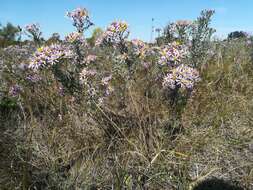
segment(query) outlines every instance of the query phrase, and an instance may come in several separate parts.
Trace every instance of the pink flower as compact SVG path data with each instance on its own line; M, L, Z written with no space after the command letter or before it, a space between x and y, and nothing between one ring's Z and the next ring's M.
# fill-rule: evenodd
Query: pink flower
M14 85L10 88L9 93L11 96L15 97L19 95L22 90L22 87L16 84L17 85Z
M179 87L180 87L184 89L189 89L193 88L196 82L200 81L199 73L197 70L182 64L182 65L179 66L173 69L172 70L168 75L164 77L163 84L162 84L164 88L170 87L168 88L175 89L177 85Z
M33 56L30 60L29 68L36 70L43 67L47 67L53 65L57 63L62 59L67 58L71 58L73 55L72 51L71 51L67 48L64 46L57 44L53 44L49 46L44 46L40 48L37 49Z
M89 63L94 62L97 58L97 56L95 55L88 55L86 59L86 63L91 64Z
M97 40L96 45L99 45L103 43L103 42L116 44L123 40L127 38L129 34L128 28L128 24L126 22L122 21L115 21L108 26L106 30L101 37Z
M181 60L187 56L188 52L186 46L181 45L175 42L173 43L171 43L165 46L160 51L160 57L158 63L161 65L167 65L176 64L180 62L181 62Z

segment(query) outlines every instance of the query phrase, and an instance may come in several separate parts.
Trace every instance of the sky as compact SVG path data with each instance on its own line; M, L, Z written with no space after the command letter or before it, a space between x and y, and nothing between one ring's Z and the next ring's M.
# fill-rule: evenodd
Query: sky
M215 9L216 13L211 24L217 31L216 35L219 37L225 37L228 33L236 30L240 30L253 33L253 0L169 0L0 0L0 23L5 24L9 22L23 27L27 24L34 23L39 23L41 27L44 37L47 38L54 32L58 32L62 37L74 30L70 20L65 16L66 12L74 9L79 6L84 7L89 11L91 19L95 26L87 32L87 37L95 27L100 27L103 29L114 20L124 20L129 24L131 33L130 38L139 38L146 41L150 41L151 39L152 18L154 18L153 24L155 28L163 28L168 22L180 19L189 19L191 20L197 18L201 10L206 9Z

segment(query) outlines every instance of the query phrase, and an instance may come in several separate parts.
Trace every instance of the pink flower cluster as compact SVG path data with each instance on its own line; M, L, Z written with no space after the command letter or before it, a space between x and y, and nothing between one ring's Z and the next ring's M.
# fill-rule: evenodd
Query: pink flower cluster
M9 93L12 97L15 97L19 95L22 91L22 87L16 84L14 85L10 88Z
M175 68L169 73L165 77L162 84L164 88L169 88L174 89L177 87L179 87L185 89L192 89L196 82L200 81L199 72L195 69L187 66L183 64L181 64L181 65Z
M179 43L175 42L167 45L159 51L160 57L158 63L161 65L171 65L179 63L182 59L186 57L188 53L186 46L178 44Z
M86 63L89 64L93 62L97 59L97 56L95 55L88 55L85 60Z
M66 58L71 58L73 55L73 53L67 48L61 45L57 44L53 44L49 46L45 46L38 49L37 50L34 54L32 58L30 60L29 68L36 70L43 67L47 67L51 65L53 65L59 62L61 59Z
M96 45L99 45L104 42L117 44L118 43L123 40L127 38L129 34L128 28L128 24L126 22L120 21L119 22L115 21L108 26L106 30L101 37L97 40Z

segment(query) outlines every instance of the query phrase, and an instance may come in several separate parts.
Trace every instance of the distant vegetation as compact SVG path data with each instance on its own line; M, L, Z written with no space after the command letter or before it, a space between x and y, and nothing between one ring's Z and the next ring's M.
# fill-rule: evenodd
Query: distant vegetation
M21 29L18 25L17 27L11 24L12 23L7 23L6 26L4 26L0 25L0 47L6 47L10 45L17 44L21 39L21 34L20 36Z

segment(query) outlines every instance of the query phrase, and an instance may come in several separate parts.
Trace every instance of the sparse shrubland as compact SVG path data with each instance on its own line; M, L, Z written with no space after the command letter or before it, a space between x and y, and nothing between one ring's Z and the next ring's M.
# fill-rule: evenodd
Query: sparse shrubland
M196 21L179 21L169 24L166 28L163 36L153 43L147 43L137 39L129 40L129 28L126 22L116 20L103 31L97 28L90 39L85 38L85 31L93 25L86 9L79 8L67 14L76 30L61 41L56 33L47 41L43 40L39 25L33 24L27 26L24 31L32 40L0 49L0 142L0 177L0 189L42 189L63 190L85 189L89 190L102 189L142 189L146 190L167 189L192 189L205 180L221 179L246 189L253 189L253 142L252 121L253 109L253 85L252 42L250 38L235 38L227 40L210 40L215 30L210 27L211 18L214 12L210 10L204 10Z

